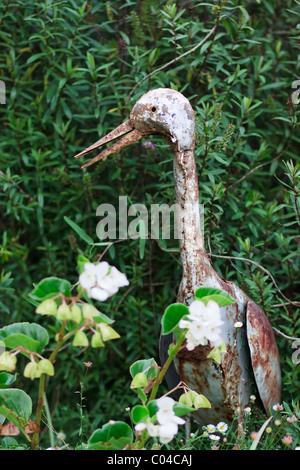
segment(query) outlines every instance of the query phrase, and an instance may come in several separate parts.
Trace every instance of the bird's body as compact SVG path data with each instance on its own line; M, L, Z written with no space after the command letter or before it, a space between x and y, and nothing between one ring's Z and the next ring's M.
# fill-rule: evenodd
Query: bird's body
M215 287L226 291L238 301L221 308L222 322L221 334L226 346L226 352L222 356L220 364L207 356L211 349L209 345L196 347L193 351L182 349L177 356L166 377L172 389L182 381L191 389L206 396L211 401L211 408L199 409L195 415L199 424L217 423L221 421L229 423L233 420L235 414L248 405L250 396L254 391L255 382L266 411L273 405L281 401L281 377L278 351L272 328L266 316L257 305L248 298L245 293L233 283L224 281L214 269L206 252L200 226L198 182L194 153L195 141L195 123L194 112L188 100L179 92L169 89L155 89L142 96L133 107L129 120L77 156L83 155L121 135L126 134L120 141L105 150L84 167L97 161L135 141L152 134L161 134L167 139L174 153L174 181L176 200L179 210L178 219L180 230L179 242L183 272L182 279L178 292L177 301L190 305L197 287ZM173 338L169 336L161 338L160 349L162 362L166 360L168 347ZM235 327L236 322L241 322L243 326L239 328Z

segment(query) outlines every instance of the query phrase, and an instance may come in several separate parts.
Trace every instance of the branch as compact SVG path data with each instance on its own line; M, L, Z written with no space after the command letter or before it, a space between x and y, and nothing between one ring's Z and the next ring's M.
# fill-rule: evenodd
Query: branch
M9 177L4 173L0 170L0 174L6 181L10 181L24 196L30 199L30 203L32 200L32 196L31 196L24 191L13 179Z
M226 192L227 191L238 184L245 179L252 173L261 168L272 163L276 160L283 156L287 151L289 148L292 138L294 130L296 123L293 123L290 134L288 142L284 150L278 155L272 159L259 165L252 169L248 172L241 178L226 188Z
M273 282L276 288L280 294L288 303L293 305L298 306L300 305L300 302L294 301L289 300L282 292L279 288L274 278L270 272L268 270L258 263L250 259L245 258L241 257L236 257L221 255L217 255L212 253L208 253L209 257L210 256L227 259L232 259L247 262L249 262L253 264L264 272L269 275Z
M279 335L285 338L286 339L295 340L299 340L299 338L297 338L286 335L279 330L277 328L273 327L273 330Z
M160 67L150 73L141 79L134 87L129 94L126 101L126 108L132 95L137 88L146 80L158 72L162 70L176 62L180 60L184 57L198 49L201 45L203 45L216 29L217 25L215 25L209 32L202 41L201 40L198 44L188 51L177 57Z

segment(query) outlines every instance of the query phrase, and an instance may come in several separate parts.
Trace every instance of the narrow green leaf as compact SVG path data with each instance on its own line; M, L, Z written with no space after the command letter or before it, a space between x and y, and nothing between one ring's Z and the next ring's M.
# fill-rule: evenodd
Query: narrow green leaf
M72 228L87 244L92 245L94 244L94 242L90 236L85 233L83 229L82 229L74 222L68 217L64 215L64 219Z
M192 412L196 409L192 407L180 402L181 403L175 403L173 409L176 415L180 417Z
M146 228L144 220L140 220L139 225L139 255L142 260L144 257L145 248L146 242Z
M11 384L15 382L17 378L17 374L11 374L7 372L0 372L0 389L3 388L8 388Z
M229 305L236 302L236 299L233 299L231 296L227 297L222 295L214 294L215 295L206 296L201 298L201 300L205 305L211 300L215 301L220 307L224 306Z
M209 300L213 300L217 302L220 306L228 305L237 301L227 292L221 289L210 287L200 287L202 288L198 288L195 292L195 298L196 300L200 300L206 304Z

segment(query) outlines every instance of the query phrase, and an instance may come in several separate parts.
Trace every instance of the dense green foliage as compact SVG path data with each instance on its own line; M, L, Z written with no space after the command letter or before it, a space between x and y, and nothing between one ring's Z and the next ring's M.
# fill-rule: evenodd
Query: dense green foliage
M1 104L0 177L1 184L0 217L1 234L0 327L18 321L36 321L34 308L26 296L37 282L45 276L57 276L77 283L76 263L79 252L97 261L101 255L127 275L131 284L103 304L102 311L116 320L115 327L122 338L100 351L88 349L79 354L70 348L60 356L55 384L49 384L47 395L55 429L64 429L76 441L80 424L89 432L110 419L126 419L126 406L133 399L128 387L130 364L137 359L158 356L159 320L166 306L175 300L181 276L180 259L172 241L164 246L151 239L142 248L137 240L124 240L109 247L88 245L67 223L65 216L78 224L96 243L97 206L108 201L118 207L118 196L128 196L130 203L174 203L172 154L162 137L150 138L156 148L136 144L88 169L81 170L81 161L72 159L74 155L125 120L135 100L150 88L173 87L190 99L197 116L197 161L201 202L205 208L205 243L215 268L226 279L235 282L264 309L276 330L292 338L300 337L299 306L300 278L299 274L300 176L298 109L289 96L300 86L291 87L299 76L299 0L255 0L228 0L209 2L176 2L153 0L104 2L3 0L0 5L0 79L6 84L6 105ZM300 385L297 367L292 361L292 340L277 334L283 377L283 400L290 403L299 399ZM179 57L199 43L215 24L217 28L207 42L190 54ZM20 377L19 387L36 394L35 385ZM139 83L146 76L176 57L177 61ZM86 405L82 421L80 403ZM93 362L90 370L82 363ZM85 390L79 389L84 376Z

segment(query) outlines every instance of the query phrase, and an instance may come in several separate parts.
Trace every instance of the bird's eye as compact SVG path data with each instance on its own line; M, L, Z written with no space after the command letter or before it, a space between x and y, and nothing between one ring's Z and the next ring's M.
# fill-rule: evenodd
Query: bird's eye
M151 111L152 109L152 112L154 112L156 111L156 107L152 107Z

